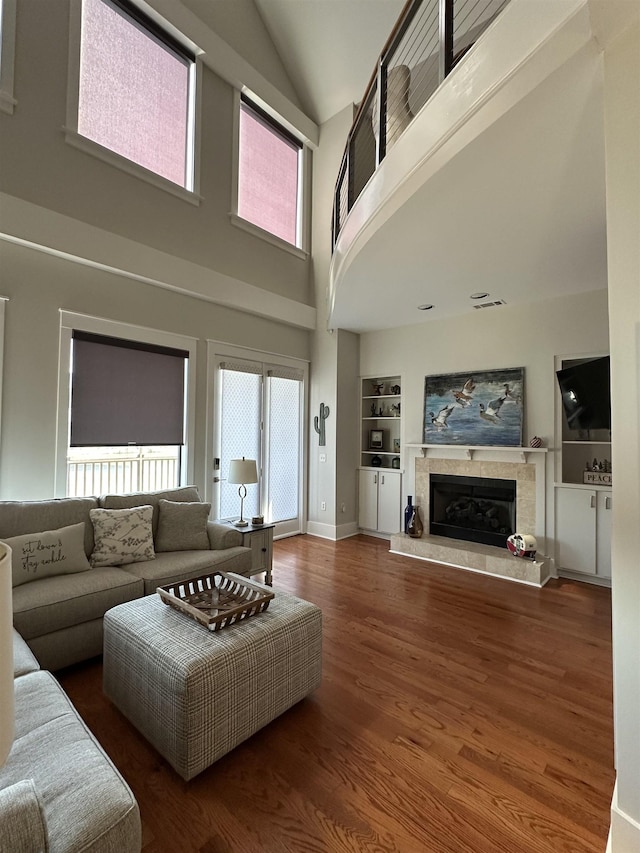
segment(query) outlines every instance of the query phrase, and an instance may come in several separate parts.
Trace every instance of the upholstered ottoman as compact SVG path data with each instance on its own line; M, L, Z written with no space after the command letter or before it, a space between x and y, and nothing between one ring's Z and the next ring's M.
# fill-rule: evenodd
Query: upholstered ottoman
M317 688L321 680L322 615L318 606L277 590L267 610L214 633L163 603L157 593L113 607L104 616L104 692L184 779L188 781Z

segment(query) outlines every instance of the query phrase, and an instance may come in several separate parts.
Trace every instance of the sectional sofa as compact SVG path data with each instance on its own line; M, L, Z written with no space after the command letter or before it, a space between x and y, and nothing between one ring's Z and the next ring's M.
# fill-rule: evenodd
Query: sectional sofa
M116 605L155 592L157 587L191 577L211 569L234 572L248 577L251 572L251 549L242 546L242 535L233 527L208 521L210 505L202 502L195 487L189 486L171 490L81 498L66 498L32 502L0 501L0 538L13 548L13 601L14 625L43 668L53 671L102 654L102 622L105 611Z

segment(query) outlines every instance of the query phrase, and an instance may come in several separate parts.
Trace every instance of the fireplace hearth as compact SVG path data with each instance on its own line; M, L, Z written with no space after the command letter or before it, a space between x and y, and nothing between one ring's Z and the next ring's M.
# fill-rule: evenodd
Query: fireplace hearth
M480 543L505 548L507 536L515 532L516 517L516 481L499 479L449 475L432 473L429 482L430 493L429 510L429 531L431 535Z

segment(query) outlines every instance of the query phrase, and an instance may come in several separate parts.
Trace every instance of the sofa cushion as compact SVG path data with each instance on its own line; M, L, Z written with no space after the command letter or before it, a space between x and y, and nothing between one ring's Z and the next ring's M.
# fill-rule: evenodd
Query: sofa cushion
M197 489L194 485L174 489L151 492L141 492L121 495L117 494L110 494L100 497L99 502L101 507L109 509L130 508L142 505L151 505L153 509L153 534L156 534L158 522L158 509L160 498L172 501L199 501L200 497Z
M205 550L191 551L184 551L157 553L155 561L131 564L125 569L144 581L145 594L155 593L157 587L199 576L212 571L234 572L249 577L252 566L252 553L250 548L242 547L233 547L218 551Z
M25 641L14 627L13 632L13 647L14 669L14 678L19 677L33 671L37 671L40 667L38 661Z
M14 626L26 641L56 631L96 619L102 618L107 609L120 603L142 596L145 592L141 581L125 570L114 567L99 567L85 573L44 578L37 583L25 584L13 589Z
M94 527L94 550L91 556L91 565L96 566L115 566L154 559L155 555L153 542L152 523L153 508L149 505L125 509L105 509L99 508L90 510L90 517Z
M157 531L155 537L155 552L195 550L209 549L210 545L207 530L207 523L211 508L211 503L195 502L177 502L160 499Z
M11 851L49 851L45 820L34 783L32 779L24 779L0 790L0 850Z
M7 538L3 540L12 550L12 583L14 587L46 577L64 574L72 574L90 570L90 565L84 550L85 521L59 529L27 534Z
M106 853L111 850L120 853L139 853L141 846L141 831L139 811L131 790L81 719L55 678L48 672L40 671L20 677L15 683L16 703L16 738L6 763L0 770L0 787L7 787L26 778L33 779L45 817L51 850L73 850L88 853Z
M39 501L0 501L0 540L24 534L56 529L81 522L87 522L85 526L85 553L88 557L93 551L93 528L89 521L89 510L98 506L98 500L94 497L85 498L68 498Z

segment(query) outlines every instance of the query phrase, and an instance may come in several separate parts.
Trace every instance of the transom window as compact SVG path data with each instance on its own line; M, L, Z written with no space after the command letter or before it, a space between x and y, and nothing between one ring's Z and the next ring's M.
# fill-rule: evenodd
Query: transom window
M240 106L238 208L238 216L291 244L300 248L301 242L301 193L302 143L242 94Z
M77 131L81 135L188 190L193 190L193 133L195 58L191 52L127 0L82 0L82 11Z

